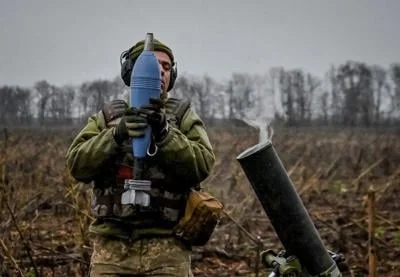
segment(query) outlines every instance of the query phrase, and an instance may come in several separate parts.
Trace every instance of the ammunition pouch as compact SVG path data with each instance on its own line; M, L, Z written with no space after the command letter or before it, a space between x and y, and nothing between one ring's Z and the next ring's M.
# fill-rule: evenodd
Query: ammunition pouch
M93 189L92 212L96 218L128 222L133 225L153 225L153 222L170 222L169 226L174 226L182 215L185 205L185 194L183 193L168 191L157 186L156 182L149 191L133 190L126 186L113 186L103 189L97 188ZM140 199L138 197L140 193L145 194L148 203L140 203L134 201Z
M209 240L220 218L223 206L214 196L207 192L191 189L188 195L184 216L180 220L174 228L176 236L186 241L191 245L196 246L201 246L206 244Z

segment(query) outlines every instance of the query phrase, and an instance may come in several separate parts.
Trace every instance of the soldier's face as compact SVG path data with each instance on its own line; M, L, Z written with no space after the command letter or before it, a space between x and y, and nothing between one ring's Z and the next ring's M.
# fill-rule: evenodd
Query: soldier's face
M166 53L159 51L155 51L155 54L159 62L160 66L162 83L161 84L161 88L163 93L166 93L170 83L170 77L172 64L170 59L168 55Z

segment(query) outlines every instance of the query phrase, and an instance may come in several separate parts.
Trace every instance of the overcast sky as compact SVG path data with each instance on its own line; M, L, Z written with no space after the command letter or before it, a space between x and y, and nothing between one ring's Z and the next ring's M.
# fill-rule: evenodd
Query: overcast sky
M119 56L122 51L145 37L145 32L153 32L155 37L169 44L173 49L177 58L179 71L197 75L208 74L218 80L228 78L232 72L265 73L271 66L283 66L287 68L301 67L321 77L331 64L339 64L349 59L387 66L393 62L400 62L400 1L368 0L296 0L288 1L246 0L161 0L157 1L143 0L71 0L67 1L49 0L0 0L0 85L11 85L32 86L34 82L44 79L55 85L74 84L99 78L111 79L119 74Z

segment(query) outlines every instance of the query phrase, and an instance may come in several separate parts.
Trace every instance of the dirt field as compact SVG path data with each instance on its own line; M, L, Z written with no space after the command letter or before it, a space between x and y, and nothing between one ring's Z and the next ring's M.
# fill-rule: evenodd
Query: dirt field
M349 270L343 276L368 276L369 258L368 252L369 222L367 190L375 192L375 225L374 236L377 276L400 276L400 133L369 130L346 131L290 128L275 130L273 143L315 225L328 249L345 255ZM0 133L0 276L18 276L18 271L25 276L35 276L35 271L41 276L86 276L91 250L91 238L86 229L91 220L87 187L77 184L66 175L65 168L65 152L75 131L8 130L8 135ZM270 222L259 203L236 158L239 153L258 142L257 133L251 129L231 131L210 130L211 138L216 154L217 161L212 173L203 185L224 203L226 214L207 245L195 249L193 255L193 270L195 276L256 276L256 266L257 244L254 240L259 237L264 249L271 248L278 251L282 248ZM265 269L259 264L259 276L266 276Z

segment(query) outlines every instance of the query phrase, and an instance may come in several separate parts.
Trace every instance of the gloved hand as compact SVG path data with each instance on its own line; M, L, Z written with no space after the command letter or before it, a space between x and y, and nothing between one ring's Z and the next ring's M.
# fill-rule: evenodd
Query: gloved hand
M145 130L148 126L146 118L140 115L137 109L133 108L128 108L118 124L114 130L114 138L117 144L121 145L123 141L129 138L137 138L145 136Z
M168 133L168 124L165 113L165 104L161 99L157 98L150 98L150 104L143 107L138 110L139 113L145 116L149 125L152 127L152 133L154 137L156 142L162 141Z

